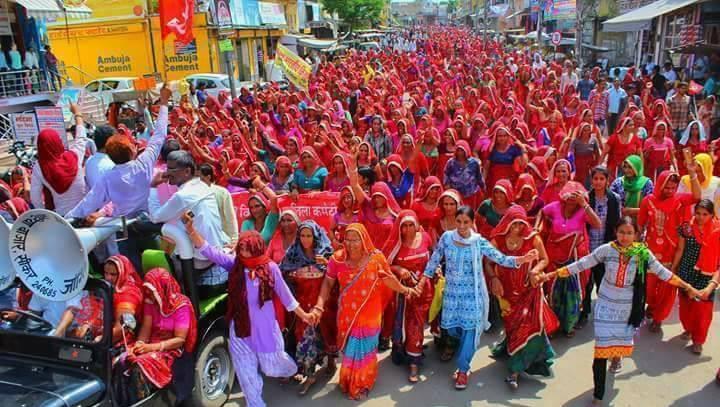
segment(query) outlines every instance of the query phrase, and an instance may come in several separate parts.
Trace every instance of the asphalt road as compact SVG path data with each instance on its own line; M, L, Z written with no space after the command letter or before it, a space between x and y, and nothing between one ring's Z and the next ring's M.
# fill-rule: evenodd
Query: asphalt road
M435 406L588 406L592 397L592 379L593 333L591 322L572 339L557 337L552 342L557 355L554 367L554 376L549 378L521 378L519 390L511 391L503 381L507 373L505 365L489 357L489 345L498 340L499 334L483 336L481 349L475 354L468 388L464 391L455 391L451 375L455 368L454 362L441 363L432 343L427 350L425 366L421 369L422 381L414 385L407 383L407 367L394 365L387 357L389 352L382 354L377 384L366 401L356 402L345 399L336 386L338 377L318 381L308 395L301 397L297 396L298 385L280 385L276 379L265 379L264 399L269 406ZM720 387L714 383L714 374L720 366L720 308L717 304L708 341L701 356L694 355L687 349L688 343L680 339L681 329L676 310L663 327L662 333L652 334L644 326L639 332L633 357L625 360L622 371L615 375L608 374L605 406L698 407L720 406ZM228 406L245 406L238 384ZM431 343L429 334L426 339Z

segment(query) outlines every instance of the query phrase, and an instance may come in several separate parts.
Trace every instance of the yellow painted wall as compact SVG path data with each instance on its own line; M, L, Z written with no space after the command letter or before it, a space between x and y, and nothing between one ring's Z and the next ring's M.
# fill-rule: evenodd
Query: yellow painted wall
M83 84L98 78L113 76L140 76L155 72L149 27L146 19L128 19L109 22L94 22L72 25L69 30L62 26L49 27L50 44L56 56L68 67L74 66L88 74L83 76L77 69L66 68L68 76L77 84ZM163 43L160 38L159 21L157 17L151 18L157 70L166 80L180 79L190 74L217 72L218 64L217 40L214 32L207 29L205 16L197 13L194 20L194 31L196 38L197 54L175 55L174 40L170 37Z
M84 4L89 7L92 11L91 19L118 18L124 18L143 17L145 13L146 0L65 0L65 4L70 5ZM73 20L71 17L69 20Z

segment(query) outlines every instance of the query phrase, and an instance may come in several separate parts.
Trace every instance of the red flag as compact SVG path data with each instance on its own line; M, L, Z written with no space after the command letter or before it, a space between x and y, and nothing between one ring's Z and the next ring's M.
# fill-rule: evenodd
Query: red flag
M691 80L688 93L691 95L695 95L699 94L703 92L703 86L699 84L692 80Z
M186 44L192 41L194 37L192 30L193 24L194 4L194 0L159 0L159 9L161 29L161 35L163 40L172 32L175 36L175 40L182 44Z

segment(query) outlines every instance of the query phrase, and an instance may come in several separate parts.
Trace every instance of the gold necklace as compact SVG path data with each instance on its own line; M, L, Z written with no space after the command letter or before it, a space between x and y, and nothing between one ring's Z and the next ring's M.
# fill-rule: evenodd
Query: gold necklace
M522 244L522 239L519 239L515 242L511 241L508 237L508 239L506 239L506 245L510 251L514 251L518 249Z

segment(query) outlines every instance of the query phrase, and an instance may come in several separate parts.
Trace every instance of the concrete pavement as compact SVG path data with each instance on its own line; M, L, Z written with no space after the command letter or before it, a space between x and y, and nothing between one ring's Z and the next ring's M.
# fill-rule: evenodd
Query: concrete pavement
M504 363L490 359L488 345L498 340L499 335L483 335L483 344L474 359L468 388L460 393L452 387L451 375L455 368L454 362L441 363L433 346L429 345L421 382L414 385L407 383L407 367L394 365L387 357L389 352L382 353L377 384L366 401L356 402L345 399L337 388L337 375L330 381L322 380L304 397L297 396L298 385L280 385L276 379L266 379L264 397L269 406L413 406L506 406L510 407L531 406L588 406L592 396L592 381L593 331L591 322L572 339L557 337L552 342L557 355L554 367L554 378L521 378L519 390L511 391L503 381L507 373ZM720 306L716 303L713 325L703 355L697 356L691 353L680 337L682 331L677 315L677 307L660 334L652 334L644 326L636 339L636 348L633 358L625 360L622 371L615 375L608 375L605 405L621 407L637 406L700 407L720 406L720 387L714 383L714 374L720 366ZM238 384L229 406L245 406Z

